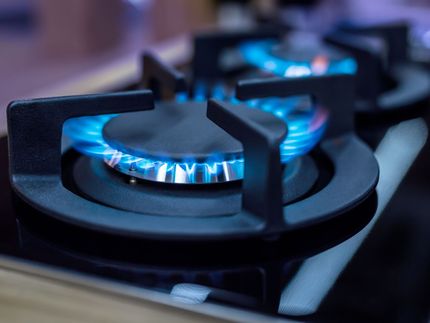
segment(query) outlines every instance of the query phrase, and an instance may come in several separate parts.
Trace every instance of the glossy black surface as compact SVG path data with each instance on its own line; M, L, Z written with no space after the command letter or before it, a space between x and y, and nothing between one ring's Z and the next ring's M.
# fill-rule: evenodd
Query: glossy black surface
M86 273L169 293L174 301L198 303L202 301L220 303L293 318L317 321L354 321L425 322L429 319L430 297L430 219L429 215L430 177L429 165L430 149L427 140L428 117L382 124L378 123L361 125L360 135L375 149L381 172L377 192L358 207L350 211L351 216L346 221L329 223L325 226L274 241L251 240L240 243L170 245L140 240L120 239L66 226L51 220L27 206L11 193L8 177L6 137L0 139L0 253L53 265L68 270Z

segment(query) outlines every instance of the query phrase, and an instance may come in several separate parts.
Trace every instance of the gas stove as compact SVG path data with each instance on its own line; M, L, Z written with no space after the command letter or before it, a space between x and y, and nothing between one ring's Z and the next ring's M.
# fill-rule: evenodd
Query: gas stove
M0 253L70 271L162 293L174 304L221 305L226 309L239 308L251 313L260 312L270 319L333 321L346 320L427 320L428 312L430 259L423 246L429 243L427 212L428 172L426 167L428 120L427 109L404 114L371 122L355 118L360 100L355 98L355 75L360 69L360 60L345 49L333 48L315 51L306 46L292 50L285 43L266 51L268 43L280 38L280 30L262 29L255 33L206 34L196 37L194 60L178 69L147 53L142 58L143 71L140 83L111 93L15 101L8 106L8 138L0 138L2 202ZM251 61L254 50L277 58Z

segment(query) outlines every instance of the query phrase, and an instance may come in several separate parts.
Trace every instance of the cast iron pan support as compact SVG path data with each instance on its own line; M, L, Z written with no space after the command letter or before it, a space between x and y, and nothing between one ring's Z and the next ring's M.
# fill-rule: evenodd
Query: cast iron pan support
M185 92L187 91L187 84L184 75L172 67L164 63L154 55L148 52L147 52L142 55L142 77L140 87L143 88L152 90L155 99L163 99L164 90L168 90L172 93Z
M279 146L285 136L280 136L269 129L241 117L234 107L229 107L213 100L209 100L207 114L208 118L214 122L232 136L242 143L244 151L244 178L243 183L242 206L243 210L247 211L265 220L265 231L269 232L284 226L282 207L282 171L280 158Z
M409 23L402 21L392 23L369 25L347 24L341 24L338 29L345 32L379 37L384 40L388 48L388 63L393 64L403 62L407 60L408 37L409 29Z
M395 112L408 112L413 109L426 107L430 93L430 81L427 73L418 65L408 61L407 46L408 24L401 22L389 24L379 25L342 25L334 32L324 37L327 42L350 52L358 62L358 74L357 90L362 100L357 100L357 112Z
M330 118L330 122L327 131L326 137L332 137L341 135L354 130L353 112L352 111L354 99L354 77L350 75L327 75L293 79L278 78L244 80L239 82L236 88L236 95L241 100L270 97L285 97L303 95L310 95L315 99L317 103L328 109L331 113Z
M14 185L19 186L21 182L31 183L34 178L36 184L36 179L42 177L52 182L61 183L61 141L63 124L67 119L75 117L128 112L154 109L152 91L143 90L130 92L95 95L88 95L17 101L12 102L8 107L8 125L10 170L11 180Z
M359 35L352 37L347 32L337 31L324 36L325 42L347 51L347 52L351 53L357 62L358 69L357 72L357 93L363 98L370 101L376 107L378 97L384 90L383 86L384 82L383 78L385 73L382 54L383 52L382 43L377 41L377 39L370 39Z
M322 150L332 162L335 171L332 178L328 184L316 194L295 203L283 207L284 219L286 230L313 225L326 221L340 215L350 208L359 203L373 191L378 181L379 173L377 162L370 148L357 138L354 132L353 116L354 88L354 77L350 75L326 75L295 79L276 78L247 80L239 82L236 88L236 94L238 98L243 100L268 97L286 97L296 95L311 95L318 103L330 111L330 118L325 137L320 146ZM272 167L277 165L271 164Z

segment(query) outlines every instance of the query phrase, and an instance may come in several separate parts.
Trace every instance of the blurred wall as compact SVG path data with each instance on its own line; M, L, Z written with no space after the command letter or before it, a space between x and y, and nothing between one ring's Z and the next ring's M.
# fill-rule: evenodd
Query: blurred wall
M155 40L160 40L186 33L194 32L197 29L207 26L213 25L215 22L215 5L213 1L207 0L153 0L152 3L151 15L152 19L151 23L152 27L152 33Z
M122 24L123 0L35 0L42 47L49 53L57 55L81 55L99 51L117 46L121 39L123 32Z

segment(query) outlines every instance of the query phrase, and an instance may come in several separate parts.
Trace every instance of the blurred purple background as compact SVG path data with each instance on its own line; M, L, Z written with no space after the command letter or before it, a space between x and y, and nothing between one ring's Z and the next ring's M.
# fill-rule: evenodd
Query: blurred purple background
M137 59L139 52L148 46L184 35L188 35L197 30L210 27L231 28L245 27L254 24L256 17L267 20L280 19L289 24L308 31L324 32L343 19L374 22L398 20L406 20L412 23L412 42L430 49L430 0L403 0L355 1L351 0L297 1L254 0L248 1L181 0L0 0L0 107L0 132L5 132L5 108L8 102L14 99L29 97L45 93L52 93L49 89L83 75L89 75L100 68L121 59Z

